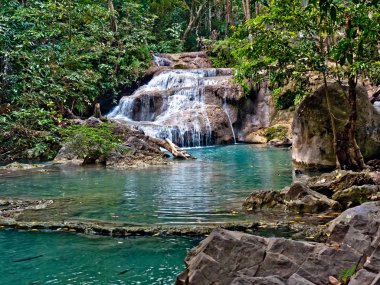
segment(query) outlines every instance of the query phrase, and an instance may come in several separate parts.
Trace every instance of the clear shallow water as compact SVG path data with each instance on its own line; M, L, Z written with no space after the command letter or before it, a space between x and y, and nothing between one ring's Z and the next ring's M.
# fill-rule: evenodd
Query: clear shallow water
M184 259L188 250L198 243L197 239L147 237L119 239L58 233L36 232L21 232L0 230L0 249L1 253L0 262L1 273L0 278L0 284L5 285L58 284L66 285L71 284L94 284L98 285L111 284L117 285L128 284L174 284L177 275L184 270ZM14 261L37 256L41 256L35 259L18 262Z
M54 172L44 173L37 173L16 177L0 177L0 196L43 198L62 198L64 206L55 212L49 213L49 217L54 219L98 219L127 222L134 224L192 224L222 222L242 218L234 212L240 209L242 200L252 192L267 189L279 189L290 184L292 177L290 151L285 149L279 149L246 145L233 145L229 146L190 149L191 153L199 159L192 161L175 161L172 165L120 171L100 168L62 168Z

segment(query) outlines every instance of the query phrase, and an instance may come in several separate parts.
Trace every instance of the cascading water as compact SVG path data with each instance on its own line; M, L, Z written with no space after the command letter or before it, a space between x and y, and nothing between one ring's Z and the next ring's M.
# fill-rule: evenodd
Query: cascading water
M213 132L205 102L205 89L209 86L220 84L229 79L228 76L219 76L218 69L210 68L206 69L181 69L167 70L154 77L148 84L143 86L138 89L130 96L123 97L118 105L108 116L109 118L126 121L135 128L144 131L145 134L159 138L168 138L178 145L184 147L193 147L210 145L214 143ZM164 64L163 59L155 56L154 60L159 64Z
M229 107L227 103L226 97L224 97L223 104L223 109L227 116L231 130L233 136L234 144L236 144L237 143L235 133L231 119L231 117L230 112L231 112Z

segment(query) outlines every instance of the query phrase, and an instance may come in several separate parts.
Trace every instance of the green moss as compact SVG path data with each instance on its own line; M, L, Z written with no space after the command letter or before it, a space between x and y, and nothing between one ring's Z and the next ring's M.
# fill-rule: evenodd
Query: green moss
M279 126L275 126L267 128L263 133L264 137L269 141L276 140L282 140L286 137L288 132L288 128L286 126L278 125Z

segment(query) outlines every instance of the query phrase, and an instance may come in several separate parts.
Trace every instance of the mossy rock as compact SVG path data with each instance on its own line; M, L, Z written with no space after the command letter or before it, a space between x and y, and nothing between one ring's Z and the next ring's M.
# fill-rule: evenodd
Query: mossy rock
M267 140L268 141L282 141L287 137L289 130L289 129L287 126L283 125L276 125L266 129L263 133L263 135Z

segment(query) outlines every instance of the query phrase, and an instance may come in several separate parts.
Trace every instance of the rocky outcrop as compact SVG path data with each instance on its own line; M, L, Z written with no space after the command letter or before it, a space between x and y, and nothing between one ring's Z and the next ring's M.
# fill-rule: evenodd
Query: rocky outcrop
M326 197L326 196L318 193L301 183L297 182L288 187L284 188L281 192L275 191L265 191L253 193L246 199L243 205L244 208L250 211L256 211L265 208L287 211L292 211L300 213L317 213L329 210L340 210L341 207L339 203Z
M168 138L179 146L191 147L218 144L226 144L238 141L252 142L251 133L262 128L268 127L274 110L271 94L266 81L245 97L241 86L233 82L233 70L228 68L213 68L205 53L201 52L194 53L166 54L154 54L155 67L150 68L151 80L145 85L140 87L131 95L123 97L113 111L107 115L109 119L128 121L132 128L144 131L148 135L163 139Z
M331 198L333 194L337 192L342 191L353 186L372 185L376 184L372 177L370 173L362 172L358 172L338 170L330 173L326 173L319 176L312 177L307 180L306 183L311 189L317 192L325 195Z
M239 140L244 142L251 143L258 143L256 134L259 129L270 127L269 126L275 110L273 102L272 93L269 87L268 82L263 82L249 95L247 99L239 103L240 117L238 124L238 136Z
M176 69L192 69L207 68L211 68L212 64L205 52L201 51L202 52L188 52L173 54L163 53L155 54L153 57L155 62L157 66L161 66L168 67Z
M365 202L370 201L380 200L380 185L363 185L361 186L353 186L346 189L337 191L333 194L332 199L340 203L344 209L345 209L359 205Z
M14 162L1 167L0 166L0 170L9 170L14 171L23 170L27 170L43 168L47 165L41 164L30 164L15 162Z
M95 163L104 164L108 167L121 169L125 168L145 166L159 164L167 164L166 156L160 149L160 145L140 131L129 128L126 124L116 122L113 130L114 134L122 138L123 142L119 146L115 148L105 157L99 158L99 161L95 161ZM84 160L82 157L78 157L73 145L65 144L60 150L54 160L54 163L63 164L69 164L80 165L84 164ZM85 124L96 129L97 124L101 124L101 120L90 117L88 120L73 120L71 124Z
M369 285L380 277L380 259L379 255L380 249L379 245L380 237L380 202L370 202L348 210L332 222L328 230L329 238L326 243L317 243L289 240L281 238L265 238L242 233L223 230L216 230L197 247L190 252L185 261L187 268L177 279L176 285L192 285L230 284L239 285L245 284L314 285L323 285L330 284L329 280L340 278L341 273L352 268L356 272L348 284L353 285Z
M293 142L292 155L293 161L305 167L326 168L334 168L336 161L335 154L333 148L333 139L332 130L329 113L327 107L325 93L325 88L321 87L317 91L302 102L296 111L293 123ZM368 99L365 88L357 86L357 103L358 113L357 134L356 138L359 146L365 159L371 159L380 155L380 115L374 108ZM337 132L342 132L348 117L350 108L349 108L347 96L347 88L343 87L338 84L330 84L327 91L329 99L336 122Z

